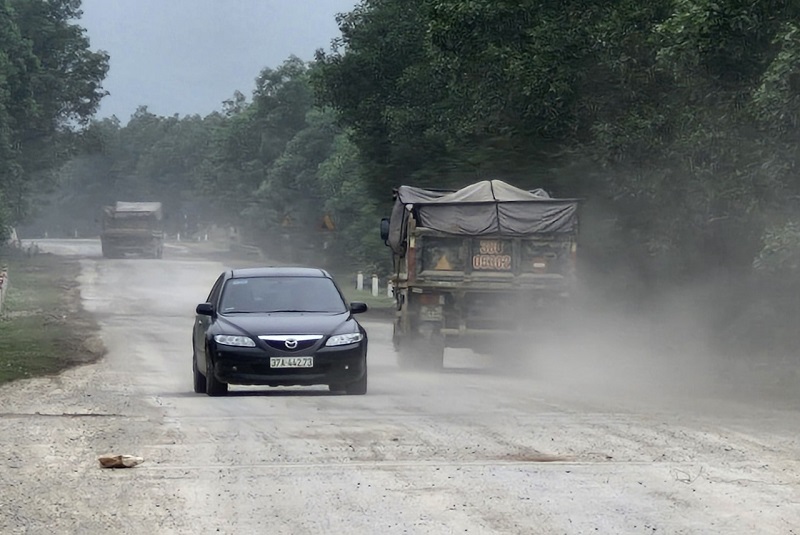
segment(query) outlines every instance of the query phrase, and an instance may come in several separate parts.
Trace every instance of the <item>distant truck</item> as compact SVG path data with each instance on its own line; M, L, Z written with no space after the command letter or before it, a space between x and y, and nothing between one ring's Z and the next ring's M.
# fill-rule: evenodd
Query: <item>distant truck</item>
M158 202L129 202L117 201L114 205L103 207L102 220L101 242L103 256L107 258L120 258L130 253L153 258L161 258L163 253L163 245L164 237L162 204Z
M526 191L498 180L477 182L458 191L433 190L401 185L395 192L391 218L381 220L381 237L391 249L393 261L392 281L396 302L393 342L401 365L442 367L445 347L467 347L479 350L500 347L512 339L557 318L573 289L575 278L578 224L578 199L553 199L543 190Z

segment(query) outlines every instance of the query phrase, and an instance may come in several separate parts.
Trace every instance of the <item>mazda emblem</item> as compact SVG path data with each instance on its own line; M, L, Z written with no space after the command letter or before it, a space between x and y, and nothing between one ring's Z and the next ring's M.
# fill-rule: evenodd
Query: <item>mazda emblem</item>
M293 339L287 339L285 342L285 347L288 349L293 349L297 348L298 344L298 341Z

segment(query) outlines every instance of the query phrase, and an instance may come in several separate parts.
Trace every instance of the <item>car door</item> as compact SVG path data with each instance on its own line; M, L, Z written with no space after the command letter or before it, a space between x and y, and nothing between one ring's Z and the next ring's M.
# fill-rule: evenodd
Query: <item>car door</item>
M206 315L196 314L193 332L193 347L198 369L204 372L206 365L205 340L208 329L213 321L212 317ZM218 277L207 298L206 302L213 304L216 308L218 300L224 280L224 273Z

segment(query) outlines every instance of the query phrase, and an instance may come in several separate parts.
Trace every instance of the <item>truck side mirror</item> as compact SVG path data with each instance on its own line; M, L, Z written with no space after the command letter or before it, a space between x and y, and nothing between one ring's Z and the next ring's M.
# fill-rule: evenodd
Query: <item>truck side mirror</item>
M389 234L390 222L389 218L382 218L380 224L380 229L381 239L386 243L389 238Z

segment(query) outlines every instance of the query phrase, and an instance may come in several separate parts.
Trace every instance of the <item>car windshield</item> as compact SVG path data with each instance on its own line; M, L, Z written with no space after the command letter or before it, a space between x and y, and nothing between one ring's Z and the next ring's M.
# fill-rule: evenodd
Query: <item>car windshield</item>
M346 311L346 305L331 279L320 277L300 277L283 276L279 277L258 277L229 279L226 283L221 296L220 310L221 314L240 313L305 312L334 313L342 313Z

